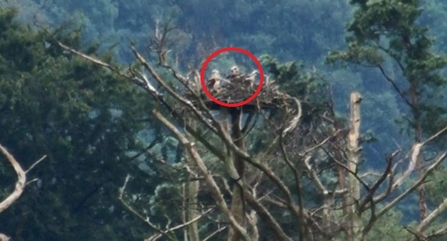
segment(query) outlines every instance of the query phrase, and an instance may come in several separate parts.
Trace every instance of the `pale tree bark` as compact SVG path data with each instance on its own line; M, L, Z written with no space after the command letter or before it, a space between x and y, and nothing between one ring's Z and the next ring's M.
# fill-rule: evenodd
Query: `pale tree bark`
M26 173L12 155L1 145L0 146L0 150L13 167L16 173L18 178L17 182L15 186L15 190L4 200L0 203L0 213L2 212L10 206L20 197L23 192L26 182Z
M235 218L238 223L242 226L246 227L245 212L245 203L243 191L243 187L238 184L238 181L243 183L245 182L244 178L245 164L244 160L235 153L233 156L233 164L237 172L239 180L234 180L233 181L232 200L231 207L231 211ZM234 111L231 114L231 134L234 144L239 148L244 151L245 151L244 139L241 128L242 112L232 110ZM234 231L235 230L230 226L228 241L239 241L241 238L240 234Z
M414 128L415 136L414 141L419 144L422 140L422 129L421 116L422 118L421 109L420 96L416 88L413 84L410 84L409 92L410 96L410 101L411 105L410 105L412 112L415 124ZM425 220L427 213L427 207L426 190L425 183L423 183L418 187L419 203L418 201L419 209L420 221ZM418 155L416 165L419 177L420 179L424 174L424 170L421 156ZM413 82L410 78L410 83L414 83Z
M191 181L188 185L187 196L188 194L187 211L187 222L188 222L195 219L200 216L200 213L198 209L198 200L197 196L199 191L200 184L199 181ZM199 235L198 226L198 222L193 222L188 227L188 233L189 241L193 241L200 240Z
M186 207L187 201L187 184L183 184L182 187L182 198L183 196L182 202L182 206L185 207ZM184 241L188 241L189 238L188 233L188 229L183 229L183 231ZM182 219L183 223L185 223L187 219L187 211L185 208L182 213Z
M361 234L362 222L361 218L358 212L358 205L360 198L360 184L358 181L357 177L352 174L357 173L361 151L361 147L359 146L360 134L360 126L361 122L360 109L361 97L359 93L353 92L350 97L350 130L348 135L347 150L348 166L349 170L348 181L349 194L347 202L349 206L347 218L349 223L347 241L354 241L358 240Z
M9 237L4 234L1 234L0 232L0 241L9 241L10 239L10 237Z
M23 170L21 166L17 161L12 154L10 154L8 150L0 144L0 151L6 158L13 167L17 175L18 179L16 183L14 191L5 199L0 203L0 213L7 209L21 196L27 183L26 182L27 179L26 174L35 167L35 166L46 158L46 155L37 161L27 170ZM0 233L0 240L9 240L9 237L5 235Z
M185 196L185 207L184 205L186 216L186 220L183 222L189 222L192 220L197 219L200 215L198 201L198 195L200 186L200 182L197 180L191 180L197 178L197 176L195 176L191 173L189 173L189 179L188 183L184 184L186 186L185 191L186 191ZM198 222L192 222L187 229L187 235L188 241L200 241L198 227ZM188 164L191 168L196 169L196 164L195 166L193 160L191 160L190 156L186 155L186 160ZM191 125L192 128L197 129L193 122Z
M386 73L384 67L380 64L376 66L380 71L387 81L392 84L393 87L404 101L405 104L410 108L412 116L412 123L411 125L414 132L414 142L418 143L422 142L423 136L422 121L423 115L422 111L423 107L421 101L422 96L418 86L414 83L417 83L416 79L420 77L412 75L407 76L409 85L408 89L404 91L396 84L397 82L394 78ZM419 201L418 199L419 215L420 221L424 220L427 215L427 205L426 188L425 183L421 183L418 187L417 190ZM425 172L422 159L418 157L416 164L417 171L419 178L423 177ZM388 52L388 50L385 50L396 62L402 71L402 72L406 72L403 66L405 66L402 61L395 57L395 55ZM411 43L406 46L406 50L411 52Z
M200 241L199 235L198 226L198 219L201 215L198 204L198 194L200 186L200 182L197 180L191 180L197 177L193 173L189 173L189 179L190 179L187 183L183 184L184 190L184 220L182 220L186 223L190 223L184 231L186 233L185 237L185 241ZM192 162L189 157L186 157L188 164ZM196 222L190 222L193 220L197 220Z

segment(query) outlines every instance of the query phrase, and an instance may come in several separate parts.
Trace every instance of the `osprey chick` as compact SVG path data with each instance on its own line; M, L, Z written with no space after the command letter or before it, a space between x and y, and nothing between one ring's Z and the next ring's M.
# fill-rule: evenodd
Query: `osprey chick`
M239 67L236 65L231 68L231 73L234 75L239 75L240 73Z
M256 77L259 73L259 71L258 70L254 70L254 71L245 77L245 80L249 82L250 83L250 87L253 87L254 85L254 84Z
M219 71L216 69L214 69L213 71L212 69L212 73L211 77L208 81L208 86L207 84L208 89L212 90L216 90L220 87L220 83L221 77Z
M236 78L240 77L241 75L239 68L237 65L235 65L229 70L231 71L230 75L226 78L229 79L231 81L232 81Z

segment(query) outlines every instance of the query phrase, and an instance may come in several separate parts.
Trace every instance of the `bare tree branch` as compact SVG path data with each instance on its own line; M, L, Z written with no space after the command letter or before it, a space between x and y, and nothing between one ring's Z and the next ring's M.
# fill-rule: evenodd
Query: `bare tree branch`
M24 188L26 185L26 179L27 181L26 175L28 171L29 171L43 160L44 160L46 156L43 157L36 162L26 171L24 171L20 165L13 156L9 153L7 149L0 144L0 150L13 167L17 175L18 179L16 183L14 191L4 200L0 203L0 213L7 209L10 206L20 197L23 192Z
M234 228L238 231L245 241L251 241L251 239L247 233L246 229L239 225L230 211L227 205L222 197L223 196L213 177L210 174L207 168L204 164L200 156L195 148L195 143L190 141L182 134L178 131L176 127L165 118L161 113L156 110L153 110L154 115L178 138L191 157L195 162L195 163L201 171L205 178L205 182L211 190L213 196L217 203L217 205L221 210Z

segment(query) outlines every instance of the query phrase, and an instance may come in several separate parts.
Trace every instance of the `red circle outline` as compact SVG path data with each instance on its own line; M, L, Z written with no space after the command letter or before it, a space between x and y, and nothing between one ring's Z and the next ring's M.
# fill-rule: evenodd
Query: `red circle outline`
M257 96L261 91L264 80L264 73L261 64L257 58L252 54L248 51L244 49L236 47L226 47L228 48L223 48L216 51L209 56L204 63L201 70L200 77L202 87L206 95L214 102L222 106L229 107L239 107L247 104L257 97ZM226 103L218 100L213 96L211 95L206 86L205 82L204 73L205 75L205 70L207 66L213 58L222 53L226 52L229 51L235 51L243 53L249 56L256 64L259 70L260 80L258 87L254 94L246 100L241 102L235 103Z

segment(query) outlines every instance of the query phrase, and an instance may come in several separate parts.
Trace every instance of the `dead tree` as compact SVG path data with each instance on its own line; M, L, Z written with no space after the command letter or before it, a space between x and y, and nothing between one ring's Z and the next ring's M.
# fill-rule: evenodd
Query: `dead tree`
M352 93L350 101L350 119L346 124L336 116L332 106L314 122L304 126L301 122L301 101L282 92L273 84L265 85L257 99L240 108L224 108L209 100L201 90L198 70L194 69L185 74L170 65L166 56L167 50L157 50L160 62L152 63L132 46L135 58L148 74L129 69L123 69L104 62L97 58L86 55L59 42L61 47L85 59L110 70L137 85L150 94L157 104L151 111L155 118L178 140L184 151L184 169L199 181L193 189L197 191L206 191L213 199L213 205L207 208L196 198L195 212L188 212L182 223L162 228L125 201L125 189L129 177L120 191L120 198L129 210L149 225L155 233L146 240L156 240L163 237L169 240L177 240L177 233L183 230L187 241L212 240L214 235L228 228L229 232L227 240L238 240L253 241L262 239L260 225L267 227L275 240L365 240L380 219L406 197L417 189L424 181L447 157L447 152L443 152L433 159L424 173L414 182L409 177L417 167L417 161L426 144L444 132L447 127L425 141L415 143L405 156L400 149L388 155L383 169L372 172L362 169L359 159L362 155L360 126L361 120L360 104L362 99L359 93ZM254 125L257 116L261 116L267 126L264 130L272 136L264 151L252 154L244 141ZM419 237L427 237L445 232L445 228L428 231L435 218L447 208L445 200L411 231ZM240 102L252 94L250 88L242 86L241 88L225 88L215 95L219 99ZM216 222L216 230L201 237L197 234L196 223L205 217ZM322 202L311 205L303 200L303 179L314 189L313 194ZM274 214L279 210L293 217L294 230L284 228L281 218ZM225 178L205 160L205 152L213 156L224 169ZM275 109L280 121L275 121L267 114ZM334 176L337 182L328 182L324 176ZM405 163L409 164L402 173L398 169ZM216 117L216 112L222 112L223 118ZM241 122L243 114L247 117L245 123ZM403 191L397 190L404 185L408 187ZM229 194L232 200L225 199ZM161 86L156 90L155 85Z

